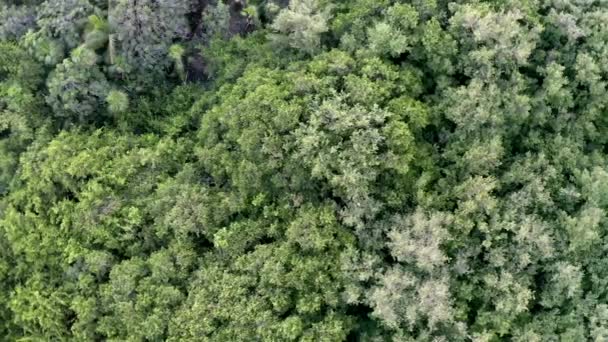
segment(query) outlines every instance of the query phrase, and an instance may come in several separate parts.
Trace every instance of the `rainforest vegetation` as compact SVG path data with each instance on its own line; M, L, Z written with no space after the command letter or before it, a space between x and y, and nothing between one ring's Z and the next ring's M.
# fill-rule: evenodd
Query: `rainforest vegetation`
M604 1L581 0L0 0L0 340L11 341L556 341L608 341L608 4Z

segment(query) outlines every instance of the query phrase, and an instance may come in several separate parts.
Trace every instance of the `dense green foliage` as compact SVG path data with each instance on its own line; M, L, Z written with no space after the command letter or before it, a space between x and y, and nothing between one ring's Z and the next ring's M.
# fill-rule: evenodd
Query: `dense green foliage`
M498 341L607 341L608 337L608 7L604 2L557 0L462 1L424 0L259 0L255 1L141 0L0 0L0 341Z

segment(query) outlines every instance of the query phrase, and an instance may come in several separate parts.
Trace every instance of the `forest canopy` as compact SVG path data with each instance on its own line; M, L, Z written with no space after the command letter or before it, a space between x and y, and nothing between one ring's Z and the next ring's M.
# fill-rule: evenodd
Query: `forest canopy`
M0 0L0 341L354 341L608 341L608 3L601 1L547 0L39 0Z

